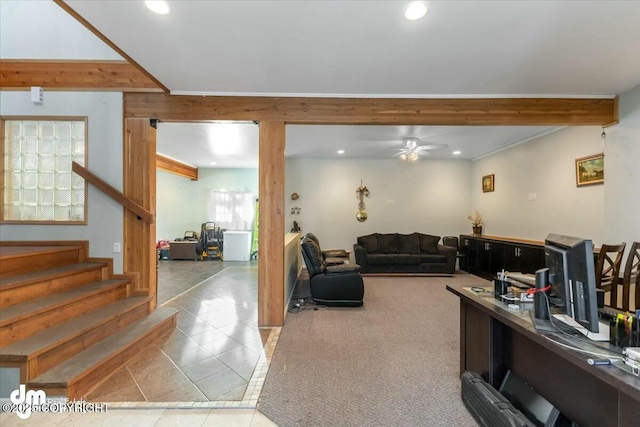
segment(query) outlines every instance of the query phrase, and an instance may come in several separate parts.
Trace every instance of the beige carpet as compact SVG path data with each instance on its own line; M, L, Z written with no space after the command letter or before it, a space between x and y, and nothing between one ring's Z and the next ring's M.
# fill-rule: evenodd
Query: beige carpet
M447 283L463 283L486 286L489 282L465 274L457 274L449 278L397 278L365 277L365 306L361 308L326 308L315 311L311 307L296 314L288 314L262 393L259 410L281 427L294 426L476 426L475 422L462 403L460 396L459 363L459 299L444 289Z

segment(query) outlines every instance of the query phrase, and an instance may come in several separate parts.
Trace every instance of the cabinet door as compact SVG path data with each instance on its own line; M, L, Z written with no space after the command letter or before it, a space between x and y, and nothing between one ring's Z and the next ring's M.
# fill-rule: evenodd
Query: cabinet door
M519 255L521 270L524 273L533 273L537 270L544 267L544 251L542 248L530 246L521 246L520 248Z
M504 265L505 270L512 272L521 272L521 259L518 254L518 249L520 248L518 245L509 243L504 243Z
M505 269L512 272L533 273L540 268L544 267L544 262L543 249L539 247L516 244L505 244Z
M477 266L477 270L482 273L489 274L491 270L491 244L493 243L483 240L478 240L478 251Z
M496 277L498 272L504 269L507 270L505 266L505 244L498 242L492 241L494 242L490 242L490 268L488 272L492 277Z
M466 237L460 236L460 245L461 249L466 245L467 259L467 271L471 272L475 272L477 269L477 259L478 243L477 239Z

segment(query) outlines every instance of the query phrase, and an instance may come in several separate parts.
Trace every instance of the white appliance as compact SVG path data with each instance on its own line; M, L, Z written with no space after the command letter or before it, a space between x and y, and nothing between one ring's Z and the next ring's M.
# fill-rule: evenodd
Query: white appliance
M224 261L250 261L251 241L251 231L225 231L223 234L223 255Z

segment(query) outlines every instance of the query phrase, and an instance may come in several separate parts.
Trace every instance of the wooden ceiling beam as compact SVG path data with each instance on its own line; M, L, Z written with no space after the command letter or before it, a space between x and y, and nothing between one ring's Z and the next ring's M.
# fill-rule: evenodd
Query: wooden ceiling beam
M55 3L68 13L75 19L116 52L130 64L137 69L149 79L155 83L157 87L161 88L164 92L168 93L169 89L165 86L143 67L139 64L118 46L95 27L62 0L53 0Z
M162 88L135 67L124 61L83 61L41 60L10 60L2 59L0 63L0 90L27 90L33 86L42 87L46 90L73 90L110 91L163 92Z
M177 175L188 178L194 181L198 181L198 168L182 163L160 154L156 154L156 168Z
M453 98L446 99L430 98L421 99L363 98L230 97L214 96L184 96L161 93L126 93L124 97L124 113L126 118L151 118L169 121L206 121L211 120L262 121L283 121L289 124L364 124L397 125L542 125L548 126L609 125L617 120L617 102L613 99L557 98Z

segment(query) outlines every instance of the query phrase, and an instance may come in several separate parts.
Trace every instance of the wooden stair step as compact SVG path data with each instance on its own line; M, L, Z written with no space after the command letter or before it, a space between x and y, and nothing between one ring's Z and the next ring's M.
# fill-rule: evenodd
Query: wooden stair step
M18 304L46 295L66 290L70 288L101 280L103 275L101 271L109 265L105 262L82 262L84 263L71 264L53 268L0 278L0 308L5 308L9 306Z
M68 246L0 246L0 273L3 277L26 273L31 271L42 270L58 266L76 263L84 261L84 250L83 246L72 245Z
M130 282L125 279L112 279L86 285L66 291L53 294L0 310L0 346L5 346L45 329L61 323L72 318L80 316L119 299L124 299L128 293L127 288Z
M30 379L44 372L61 360L65 360L92 345L107 336L148 314L148 304L151 298L147 296L140 296L119 300L97 310L37 333L0 349L0 365L4 362L11 362L26 363L35 358L35 362L25 366L25 376Z
M146 317L111 335L28 382L28 388L45 390L48 395L62 395L66 393L67 397L72 398L83 397L98 386L120 367L139 352L158 338L167 333L175 327L177 310L167 307L160 307Z

